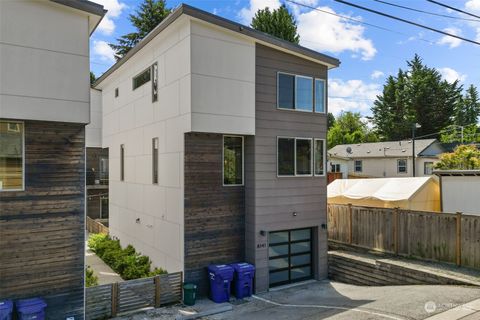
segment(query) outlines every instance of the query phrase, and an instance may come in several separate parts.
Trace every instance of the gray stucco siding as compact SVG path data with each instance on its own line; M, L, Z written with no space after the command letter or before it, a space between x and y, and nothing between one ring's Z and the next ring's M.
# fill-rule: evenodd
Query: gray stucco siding
M277 72L283 72L327 80L327 68L319 64L257 44L256 49L256 133L253 139L253 149L246 153L246 176L253 180L248 179L245 187L246 197L246 259L255 264L257 269L255 285L256 292L268 291L269 283L268 252L268 232L272 231L312 227L314 240L314 277L318 279L326 277L326 250L327 242L326 231L320 226L326 222L326 178L322 176L290 177L277 177L277 136L316 138L326 139L327 118L325 114L277 109ZM266 231L267 235L260 235L261 230Z

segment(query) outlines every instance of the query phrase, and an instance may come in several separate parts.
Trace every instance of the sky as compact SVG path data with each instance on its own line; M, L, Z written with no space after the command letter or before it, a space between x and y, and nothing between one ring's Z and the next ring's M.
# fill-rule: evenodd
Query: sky
M474 44L401 22L331 0L294 0L297 4L284 0L183 0L187 4L246 25L250 24L252 17L257 10L267 7L274 9L285 3L297 22L301 45L337 58L341 61L340 67L329 71L329 111L337 115L344 111L360 112L364 117L372 114L370 109L376 96L382 92L383 85L389 75L395 76L400 68L407 69L406 61L412 59L417 52L426 64L440 71L445 80L452 82L458 79L465 88L471 84L480 88L480 45ZM476 41L480 43L480 20L424 0L384 0L388 2L437 14L450 16L449 18L420 13L391 6L376 0L347 0L350 2ZM134 31L128 18L143 0L91 0L104 5L108 12L90 39L91 60L91 69L97 77L114 64L113 52L108 45L124 34ZM480 0L438 0L450 6L480 15ZM181 4L182 0L167 0L167 7L173 8Z

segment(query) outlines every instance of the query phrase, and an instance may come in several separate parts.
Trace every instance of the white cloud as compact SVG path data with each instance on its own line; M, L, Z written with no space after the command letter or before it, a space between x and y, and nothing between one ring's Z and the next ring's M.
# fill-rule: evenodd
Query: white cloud
M360 25L349 23L346 19L314 10L300 14L297 18L298 26L298 32L300 35L300 44L318 51L327 51L335 53L339 53L348 50L360 54L363 60L369 60L373 58L377 52L371 40L364 37L364 27ZM318 7L318 9L334 13L336 12L328 7Z
M242 23L246 25L250 25L252 19L256 12L261 9L265 9L267 6L271 10L279 8L281 4L279 0L250 0L250 2L249 7L242 8L239 13L239 17L240 17Z
M437 43L441 45L447 45L451 48L459 47L462 42L462 40L450 36L444 35ZM454 35L461 36L462 33L460 29L451 27L453 28L446 28L442 30L446 32Z
M112 35L115 30L116 25L115 24L114 19L120 16L122 12L128 6L124 3L123 3L118 0L93 0L96 2L104 6L104 8L108 10L107 14L106 14L97 28L100 32L106 35Z
M371 75L371 79L377 79L383 77L385 75L384 72L378 70L374 70Z
M452 83L456 80L460 80L458 81L463 82L466 80L467 76L467 75L459 73L459 72L453 69L448 67L443 67L445 68L438 68L438 69L442 76L447 82Z
M361 80L352 80L344 81L340 79L330 79L328 89L329 99L328 103L329 111L336 115L343 111L359 112L364 115L369 113L375 99L381 92L380 85L373 83L366 83Z
M465 3L465 9L468 11L478 14L480 14L480 0L470 0ZM480 42L480 27L477 21L470 21L468 24L474 29L476 33L476 38L474 39L478 42Z
M114 54L115 54L114 50L109 46L107 42L94 40L93 43L93 51L94 55L100 58L100 60L107 62L113 63L115 62L115 58Z

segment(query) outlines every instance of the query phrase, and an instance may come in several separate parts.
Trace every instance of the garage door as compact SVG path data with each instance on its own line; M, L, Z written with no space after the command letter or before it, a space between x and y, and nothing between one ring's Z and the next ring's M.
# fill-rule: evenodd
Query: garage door
M311 279L313 274L312 239L312 228L300 229L269 232L269 273L270 287Z

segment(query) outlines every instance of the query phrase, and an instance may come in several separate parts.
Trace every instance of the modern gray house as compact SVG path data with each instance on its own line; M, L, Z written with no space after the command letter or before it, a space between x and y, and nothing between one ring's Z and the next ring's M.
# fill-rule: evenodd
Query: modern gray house
M324 279L327 275L326 181L327 82L328 70L340 65L337 59L285 41L187 5L181 5L132 50L96 81L94 87L102 91L103 131L102 137L103 147L109 149L109 225L111 235L119 239L124 246L130 244L152 259L154 266L163 268L170 272L184 271L185 281L197 283L202 293L208 290L207 265L214 263L249 262L256 265L255 292L263 292L272 287L308 279Z
M0 1L0 299L19 299L39 297L47 301L46 319L84 319L85 193L85 126L90 122L89 69L89 36L93 32L105 13L103 6L87 1L54 0L50 1L37 1L18 0L14 1Z

